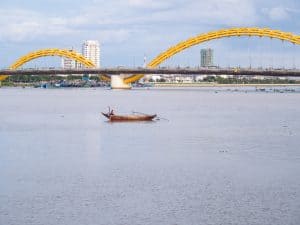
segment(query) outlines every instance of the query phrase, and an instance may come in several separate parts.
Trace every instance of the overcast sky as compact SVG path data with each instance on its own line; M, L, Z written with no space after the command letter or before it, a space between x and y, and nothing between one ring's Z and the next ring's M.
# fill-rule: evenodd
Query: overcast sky
M267 27L300 34L300 0L294 0L203 0L109 0L28 0L0 0L0 66L5 67L10 65L19 57L29 52L43 48L73 48L80 50L83 41L89 39L99 40L101 44L101 66L129 65L142 65L144 54L150 60L162 51L175 44L190 37L198 34L223 28L247 26L248 27ZM219 64L225 65L235 63L230 58L243 55L245 62L248 54L248 60L255 61L255 56L259 51L253 51L254 45L264 49L263 55L270 60L281 61L280 52L288 56L292 54L297 65L300 48L288 45L284 46L280 41L238 40L234 38L229 40L214 41L203 45L180 54L176 63L190 64L197 64L198 51L202 47L213 47ZM228 52L233 52L235 56L229 55Z

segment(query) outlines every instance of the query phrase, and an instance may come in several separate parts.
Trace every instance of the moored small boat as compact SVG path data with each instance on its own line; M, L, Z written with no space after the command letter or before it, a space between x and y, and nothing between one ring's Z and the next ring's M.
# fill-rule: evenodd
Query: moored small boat
M102 115L103 115L111 121L150 121L154 119L157 115L155 114L151 115L145 114L141 114L123 115L119 115L108 113L103 113L102 111Z

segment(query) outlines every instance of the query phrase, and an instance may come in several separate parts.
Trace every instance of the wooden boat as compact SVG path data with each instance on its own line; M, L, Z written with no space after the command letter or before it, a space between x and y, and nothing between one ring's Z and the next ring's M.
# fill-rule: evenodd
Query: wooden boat
M151 115L145 114L141 114L123 115L118 115L107 113L103 113L102 111L102 115L103 115L111 121L113 122L114 121L150 121L154 119L157 115L155 114Z

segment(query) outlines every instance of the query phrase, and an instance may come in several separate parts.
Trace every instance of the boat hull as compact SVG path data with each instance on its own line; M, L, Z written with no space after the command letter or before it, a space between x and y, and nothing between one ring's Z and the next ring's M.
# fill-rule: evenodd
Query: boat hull
M122 121L150 121L154 119L157 115L156 114L152 115L109 115L105 113L102 113L103 115L111 121L113 122Z

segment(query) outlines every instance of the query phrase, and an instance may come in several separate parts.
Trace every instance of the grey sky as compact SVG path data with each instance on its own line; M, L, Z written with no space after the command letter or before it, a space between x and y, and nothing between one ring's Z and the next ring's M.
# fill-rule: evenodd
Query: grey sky
M201 33L223 28L247 26L252 27L269 27L299 34L300 2L296 0L288 0L284 1L272 0L261 1L255 0L212 0L208 1L198 0L187 0L183 1L175 0L114 0L110 1L96 0L81 1L77 0L47 0L41 1L1 0L0 5L0 25L1 29L0 38L0 59L2 67L10 65L14 60L30 51L46 48L68 48L73 47L79 50L82 42L87 39L96 39L100 41L102 52L101 57L103 66L142 64L143 54L147 55L149 60L170 46L178 42ZM256 44L256 39L247 46L242 42L233 39L222 41L217 41L203 45L213 47L220 56L233 49L236 53L242 55ZM279 54L282 49L280 42L273 41L271 50L265 54ZM192 49L182 54L186 58L191 57L191 62L195 61L195 55L198 50ZM290 55L292 50L298 56L299 46L293 50L288 47L284 54ZM178 64L182 60L179 55ZM260 43L271 43L266 41ZM258 53L253 52L253 56ZM274 50L278 49L279 53Z

